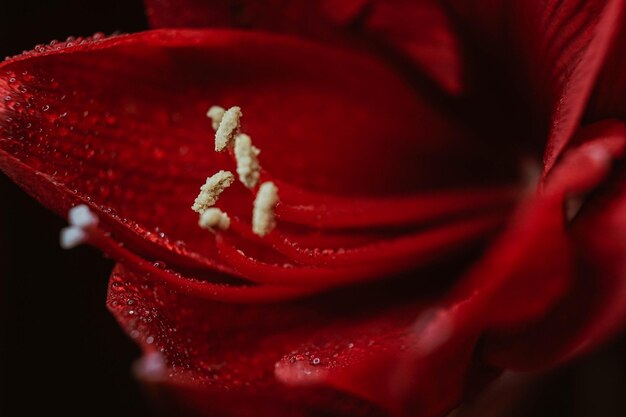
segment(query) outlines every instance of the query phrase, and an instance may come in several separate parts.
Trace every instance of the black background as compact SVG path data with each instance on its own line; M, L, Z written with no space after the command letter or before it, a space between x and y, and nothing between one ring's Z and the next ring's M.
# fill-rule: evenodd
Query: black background
M129 371L131 362L138 357L139 351L123 333L105 307L106 286L112 263L93 249L83 247L65 252L58 247L58 232L66 223L40 206L0 173L0 416L45 416L55 414L66 416L155 416ZM54 39L64 40L68 35L81 36L101 32L133 32L148 28L140 0L55 0L46 2L29 0L0 0L0 55L12 55ZM626 340L624 336L599 352L549 376L532 390L510 416L626 416Z

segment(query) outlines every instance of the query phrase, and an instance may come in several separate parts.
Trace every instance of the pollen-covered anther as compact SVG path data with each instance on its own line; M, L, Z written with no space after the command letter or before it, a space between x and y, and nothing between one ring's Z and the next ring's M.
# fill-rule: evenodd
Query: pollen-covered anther
M201 228L213 231L217 229L222 230L227 230L230 226L230 220L229 216L218 208L209 208L200 215L198 224Z
M64 249L70 249L85 243L88 239L90 229L95 228L98 224L98 217L91 211L87 205L82 204L72 208L68 212L68 221L70 225L62 229L60 233L60 246Z
M225 111L225 109L219 106L212 106L208 111L206 115L212 120L212 126L213 130L217 131L224 115Z
M237 164L237 171L240 181L249 189L254 188L258 182L260 174L260 167L258 157L260 150L252 145L250 136L243 134L238 134L235 139L235 143L234 152Z
M215 152L221 152L230 146L231 146L235 136L239 133L240 127L240 120L242 116L241 108L234 106L225 111L220 122L215 134Z
M199 195L195 200L192 206L192 210L201 214L216 203L221 193L234 182L234 175L228 171L222 170L212 176L207 178L205 184L201 186Z
M254 233L262 237L269 233L275 226L274 210L279 200L278 193L278 189L274 183L270 182L265 182L260 186L255 199L253 209L253 221L252 228Z

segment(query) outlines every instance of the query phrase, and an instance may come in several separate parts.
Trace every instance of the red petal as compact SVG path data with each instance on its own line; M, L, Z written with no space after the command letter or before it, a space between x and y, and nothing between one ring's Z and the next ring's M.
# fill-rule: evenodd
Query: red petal
M413 347L403 354L394 350L372 353L368 360L326 376L327 383L374 401L398 412L412 410L429 415L440 415L461 399L464 384L477 384L468 377L468 369L473 369L486 378L489 374L488 369L482 369L471 359L479 335L494 329L514 328L545 316L565 296L571 273L572 252L564 230L562 209L566 197L582 193L599 184L608 175L611 159L623 155L626 143L623 124L592 126L589 131L604 131L605 135L581 146L566 157L549 179L549 187L518 215L517 220L459 285L442 308L424 319L409 335L408 345ZM596 336L615 329L625 313L623 292L610 298L617 301L607 308L609 316L585 336ZM533 356L528 354L538 348L537 338L525 333L513 342L512 347L519 360ZM612 250L610 267L614 267L621 254ZM510 366L510 362L500 361L496 363L503 368ZM520 340L524 342L521 352L515 350ZM484 346L489 350L492 339L487 339ZM540 342L542 346L550 347L550 340ZM618 141L614 135L618 130L622 133ZM623 269L621 264L612 273ZM582 299L577 298L577 309ZM577 176L570 175L576 170ZM621 285L613 288L621 290Z
M439 2L432 0L415 1L411 0L384 0L369 3L368 18L363 24L363 30L371 36L378 37L405 56L409 57L427 74L435 79L448 92L454 95L459 95L464 91L463 66L460 42L450 20ZM342 2L332 1L333 5Z
M184 293L118 266L112 276L109 291L108 306L129 334L147 352L161 352L168 367L156 376L153 372L149 378L176 392L194 402L178 405L183 408L198 407L195 411L210 415L220 412L229 415L248 415L250 404L256 404L256 415L313 415L315 411L345 415L374 413L375 407L334 391L312 387L304 388L283 386L275 377L275 373L284 373L283 362L320 375L335 367L344 367L373 351L383 350L400 342L405 328L422 308L407 291L406 282L383 296L377 288L337 293L314 299L301 300L296 303L280 303L269 305L238 305L214 302ZM355 303L369 306L363 310L350 308ZM351 301L346 305L348 295Z
M537 113L550 133L544 157L544 175L551 169L577 128L591 90L602 65L613 35L619 25L623 2L619 0L564 0L511 2L498 0L488 2L459 0L452 4L461 17L461 28L471 32L465 37L475 42L474 49L487 52L487 56L505 57L507 67L511 68L518 84L522 83L522 88L530 87L530 100L533 104L532 111ZM484 66L498 64L486 59L478 70L493 74L493 69ZM518 54L511 60L511 50ZM514 88L509 79L507 87Z
M500 366L524 369L555 366L588 352L619 332L626 322L626 248L623 237L626 230L625 216L626 212L626 191L624 187L623 166L621 172L588 203L590 207L584 207L572 226L573 244L578 260L574 282L565 299L557 305L549 315L538 322L493 335L488 346L487 354L492 361ZM606 146L606 155L624 157L626 136L622 128L621 142L613 141L613 150ZM592 152L598 151L591 146Z
M353 400L337 400L337 393L321 389L330 385L370 401L398 414L438 415L452 408L462 397L466 384L481 384L497 373L481 364L475 356L476 341L485 330L518 324L540 316L561 296L569 265L569 251L563 233L562 206L566 194L582 192L597 184L607 173L608 159L598 158L598 146L610 156L622 152L611 135L583 145L556 170L543 194L520 214L518 220L462 283L439 310L426 311L426 304L414 295L423 293L412 279L395 281L393 285L352 288L309 299L265 305L239 305L211 302L162 281L118 267L112 278L108 305L125 328L147 352L161 351L167 366L157 377L159 384L174 390L190 405L209 415L232 408L235 414L249 412L249 408L232 403L238 397L241 404L255 404L260 415L280 412L272 404L280 404L292 413L313 413L311 406L345 414ZM619 126L607 125L602 129L592 126L591 131L615 132ZM572 166L583 174L572 178Z
M215 0L146 0L146 10L153 27L243 27L281 33L290 33L327 42L347 44L353 47L372 49L377 41L388 49L386 53L397 53L410 61L440 84L447 91L457 95L462 91L461 69L461 59L458 42L450 22L439 4L433 0L408 1L404 0L325 0L319 1L293 0L233 1Z
M620 25L598 78L587 112L587 118L594 121L601 120L604 118L618 118L622 120L626 119L626 77L623 70L626 65L626 58L623 52L626 48L626 27L624 24L626 17L622 15L619 20Z
M78 201L87 201L110 226L173 249L175 240L182 238L190 249L214 256L212 237L196 229L196 217L188 208L204 178L221 168L232 168L230 160L212 152L210 122L203 115L211 103L243 105L245 128L264 151L261 162L280 177L327 190L375 191L383 189L409 189L419 184L433 184L432 172L441 172L440 183L461 178L454 168L473 171L469 165L457 165L446 156L454 149L458 151L449 158L466 161L467 153L454 145L456 132L411 92L397 74L373 60L286 38L257 34L217 31L156 31L104 40L78 41L72 46L59 45L3 63L0 86L6 98L2 105L1 162L3 169L46 204L61 214ZM447 166L446 172L434 170L433 166ZM249 197L238 206L248 207Z

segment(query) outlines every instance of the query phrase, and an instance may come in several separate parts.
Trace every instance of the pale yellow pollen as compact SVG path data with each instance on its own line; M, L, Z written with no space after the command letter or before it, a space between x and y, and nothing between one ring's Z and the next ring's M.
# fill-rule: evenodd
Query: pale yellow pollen
M213 130L217 131L224 115L225 111L225 109L219 106L212 106L208 111L206 115L212 120L212 126Z
M235 143L234 152L237 163L237 171L240 181L248 188L254 188L258 182L260 174L260 166L258 160L258 155L260 154L260 150L252 145L251 138L245 134L238 134L235 139Z
M278 189L274 183L270 182L265 182L260 186L255 199L253 207L253 220L252 228L254 233L262 237L271 231L275 226L274 209L279 200L278 197Z
M242 116L241 108L234 106L225 111L221 120L215 134L215 152L221 152L230 146L235 136L239 133L240 125L240 119Z
M206 209L200 216L198 224L201 228L213 231L216 229L223 230L227 230L230 226L230 219L228 215L219 209L214 207Z
M234 177L231 172L222 170L212 176L207 178L205 184L201 186L199 195L195 200L191 210L201 213L205 212L205 211L216 203L221 193L234 182Z

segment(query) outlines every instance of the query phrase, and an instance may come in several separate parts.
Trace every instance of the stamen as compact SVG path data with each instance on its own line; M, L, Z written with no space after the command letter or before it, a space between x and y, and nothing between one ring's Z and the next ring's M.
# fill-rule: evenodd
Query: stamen
M274 210L276 205L278 202L278 189L274 183L270 182L265 182L260 186L254 202L253 213L253 221L252 228L254 233L262 237L271 231L275 226Z
M231 145L233 138L239 133L240 125L240 118L242 117L242 113L240 107L234 106L225 111L215 135L215 152L221 152Z
M210 177L208 177L205 184L201 186L199 194L191 208L198 213L202 213L212 206L216 203L221 193L234 182L234 177L231 172L222 170Z
M222 120L225 112L225 109L219 106L212 106L208 111L206 115L212 120L212 128L216 131L217 131Z
M250 136L243 134L238 134L235 139L235 146L234 151L237 164L237 172L239 176L239 180L248 188L254 188L258 182L260 174L260 166L258 160L258 155L260 154L260 150L252 145Z
M68 212L68 221L70 226L63 228L60 233L60 246L64 249L70 249L86 242L88 238L88 230L97 226L98 222L98 217L91 211L87 205L82 204L71 208Z
M228 215L217 208L209 208L201 214L198 223L200 227L209 230L214 231L215 229L226 230L230 227L230 219Z

